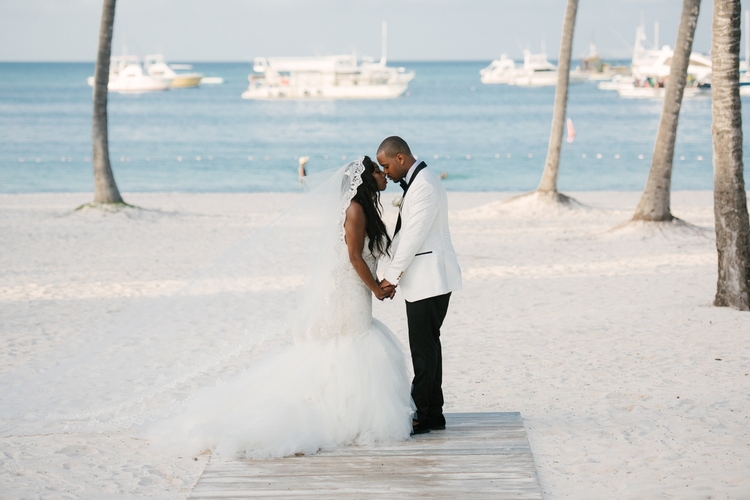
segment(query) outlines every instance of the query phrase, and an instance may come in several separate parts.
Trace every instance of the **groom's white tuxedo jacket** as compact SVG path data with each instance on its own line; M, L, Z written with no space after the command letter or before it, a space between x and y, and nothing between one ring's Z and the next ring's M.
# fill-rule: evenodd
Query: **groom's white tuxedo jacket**
M391 251L392 256L383 278L396 285L406 301L413 302L459 290L462 286L461 273L449 233L447 194L438 177L429 168L422 168L412 180L400 206L401 228L394 238Z

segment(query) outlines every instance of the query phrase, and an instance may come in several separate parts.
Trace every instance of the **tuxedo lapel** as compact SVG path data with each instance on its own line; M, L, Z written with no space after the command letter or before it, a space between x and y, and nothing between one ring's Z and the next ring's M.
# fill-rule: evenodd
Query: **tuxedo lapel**
M422 169L426 168L426 164L423 160L416 168L407 185L401 184L404 190L401 207L399 207L399 214L396 225L394 233L394 237L399 231L401 227L401 211L407 192L419 173ZM401 182L403 183L403 179Z
M404 196L406 196L406 192L407 194L409 188L416 178L419 173L422 169L426 168L426 164L423 160L415 169L415 170L404 190Z

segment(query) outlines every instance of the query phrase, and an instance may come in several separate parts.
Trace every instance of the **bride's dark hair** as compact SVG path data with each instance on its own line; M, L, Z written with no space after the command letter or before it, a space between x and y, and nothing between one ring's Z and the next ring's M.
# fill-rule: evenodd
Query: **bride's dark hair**
M377 167L368 156L364 156L363 161L364 170L362 174L362 183L357 189L356 195L352 199L360 204L364 211L366 219L366 232L369 239L369 249L372 253L376 248L380 253L389 254L391 243L391 238L387 235L386 227L382 219L382 206L380 200L380 191L373 175L374 171Z

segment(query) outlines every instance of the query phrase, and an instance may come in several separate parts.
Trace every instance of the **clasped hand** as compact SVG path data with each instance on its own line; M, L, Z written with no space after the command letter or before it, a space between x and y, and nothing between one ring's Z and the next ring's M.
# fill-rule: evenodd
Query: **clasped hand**
M379 289L373 292L378 300L383 300L386 298L392 299L395 295L397 285L392 284L386 280L379 281Z

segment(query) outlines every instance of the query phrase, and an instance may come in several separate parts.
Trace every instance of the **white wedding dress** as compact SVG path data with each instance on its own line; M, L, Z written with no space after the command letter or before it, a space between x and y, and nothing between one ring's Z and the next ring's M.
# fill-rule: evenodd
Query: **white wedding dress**
M282 457L299 453L308 454L345 445L363 445L398 441L409 437L413 409L410 394L410 382L403 348L387 327L372 317L372 293L359 277L349 261L345 243L340 242L332 275L326 285L325 308L303 327L303 334L294 344L271 353L227 383L200 391L181 415L158 424L148 432L151 438L184 452L196 453L209 449L227 458L243 457L254 458ZM374 274L377 257L369 252L366 241L363 257Z
M342 234L345 212L362 181L363 162L360 157L332 173L324 172L305 181L308 191L275 218L196 271L183 286L169 296L147 298L84 333L81 340L61 345L7 375L0 389L0 435L34 435L64 432L108 432L123 428L136 428L139 435L153 439L153 444L184 455L211 449L224 456L277 457L346 445L390 442L408 437L411 429L410 381L403 348L386 327L372 318L372 294L351 266ZM373 274L378 256L365 250L363 256Z

